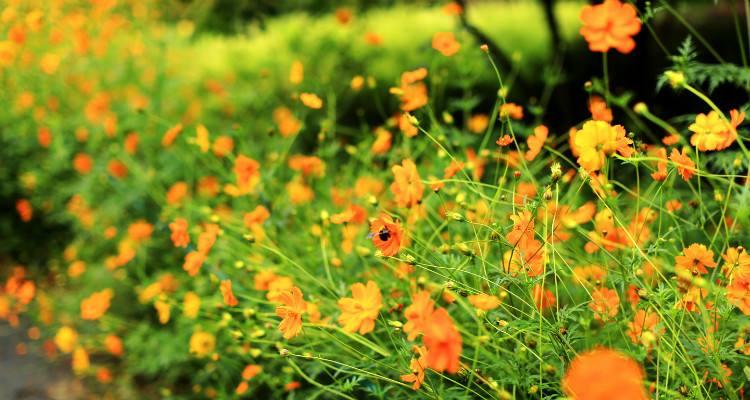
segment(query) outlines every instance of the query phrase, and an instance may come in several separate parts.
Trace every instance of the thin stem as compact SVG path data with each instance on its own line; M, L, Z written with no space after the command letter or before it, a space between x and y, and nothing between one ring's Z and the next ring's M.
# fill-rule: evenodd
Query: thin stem
M603 72L603 76L605 95L605 102L610 105L610 103L609 76L608 68L607 51L602 53Z

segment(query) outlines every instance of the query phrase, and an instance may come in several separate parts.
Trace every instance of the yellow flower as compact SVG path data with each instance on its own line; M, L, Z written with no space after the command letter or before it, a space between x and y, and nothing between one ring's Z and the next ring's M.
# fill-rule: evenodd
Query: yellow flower
M207 129L203 124L199 124L196 128L196 132L195 143L199 147L200 151L204 153L208 152L210 146L210 142L209 133Z
M54 74L57 70L61 62L61 59L59 55L51 53L47 53L42 56L40 63L40 67L43 72L49 75Z
M71 328L67 326L63 326L58 330L54 340L55 343L61 352L66 353L71 353L77 343L78 335L76 331Z
M160 324L165 324L169 321L171 312L170 314L171 307L169 303L163 300L159 300L154 303L154 306L157 311Z
M190 339L189 348L190 353L195 355L198 357L204 357L208 355L214 351L215 345L215 337L211 333L200 331L198 331L193 333Z
M584 169L590 172L598 171L603 167L606 157L618 152L625 157L631 156L632 150L628 145L632 144L632 140L625 137L625 129L620 125L612 126L608 123L604 121L588 121L583 126L581 130L576 133L575 137L574 144L579 153L578 162Z
M89 368L90 364L89 358L88 354L84 348L79 346L75 350L73 354L72 361L72 365L73 369L76 374L81 374L85 372Z
M498 297L482 293L468 296L469 302L476 308L485 311L489 311L494 309L500 306L502 302Z
M193 292L187 292L184 297L183 304L183 313L187 318L194 319L196 318L199 312L201 304L201 300L199 296Z
M315 94L311 93L301 93L299 97L303 104L308 107L312 109L320 109L323 105L323 101L320 97Z
M690 139L690 143L701 151L723 150L728 147L736 140L737 136L736 127L741 123L744 118L744 113L740 113L736 110L731 110L731 122L724 119L716 111L712 111L707 114L698 114L694 123L690 125L688 129L694 133Z
M289 79L292 84L298 85L303 81L304 77L304 66L301 61L295 60L292 64L290 70Z
M373 331L377 317L382 306L382 296L378 285L372 281L368 281L366 286L361 283L356 283L351 286L352 294L352 298L343 298L338 301L338 305L342 312L338 320L344 331L352 333L359 331L359 333L363 335Z

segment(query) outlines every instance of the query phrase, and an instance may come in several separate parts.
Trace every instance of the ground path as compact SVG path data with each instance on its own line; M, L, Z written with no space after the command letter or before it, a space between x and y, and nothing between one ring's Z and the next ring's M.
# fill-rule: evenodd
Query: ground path
M0 323L0 399L5 400L75 400L83 398L83 390L81 384L72 376L70 372L59 366L54 365L30 349L27 355L21 356L17 355L16 346L20 343L28 342L23 335L26 329L15 329L4 323Z

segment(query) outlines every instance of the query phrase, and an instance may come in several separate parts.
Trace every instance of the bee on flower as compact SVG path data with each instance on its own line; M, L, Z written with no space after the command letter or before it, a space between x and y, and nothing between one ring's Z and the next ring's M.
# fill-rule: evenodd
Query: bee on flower
M372 221L370 225L370 235L375 246L381 251L384 256L389 257L397 255L405 241L404 231L399 223L386 214L381 214L378 218Z

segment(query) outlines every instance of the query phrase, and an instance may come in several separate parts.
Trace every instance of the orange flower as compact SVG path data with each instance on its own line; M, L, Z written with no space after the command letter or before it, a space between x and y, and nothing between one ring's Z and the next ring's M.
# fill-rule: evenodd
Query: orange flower
M691 312L699 312L704 304L704 299L709 292L705 289L697 287L690 287L680 300L679 298L677 305L676 306L677 309L682 309Z
M453 33L451 32L438 32L434 34L432 41L432 48L438 51L445 56L449 57L455 55L460 49L461 45L457 42Z
M489 295L482 293L474 295L467 296L469 301L475 308L480 310L487 311L493 310L501 305L502 301L496 296Z
M301 130L302 124L292 113L287 107L279 107L273 110L273 119L277 126L282 137L287 137L295 135Z
M351 21L352 17L352 12L351 10L347 8L341 7L342 8L337 8L335 11L335 16L338 23L342 25L346 25Z
M669 158L675 165L679 174L685 181L689 181L696 171L695 164L690 157L688 157L685 149L682 149L682 154L676 149L673 148Z
M267 208L259 204L254 210L250 212L245 214L243 218L244 225L249 228L255 225L261 225L270 217L270 213Z
M32 219L33 213L33 209L31 204L29 200L25 199L20 199L16 201L16 210L19 216L23 222L28 222Z
M410 138L416 136L419 132L417 127L413 125L411 121L410 122L410 117L408 113L403 113L398 116L398 126L400 131L406 136Z
M290 277L286 276L279 276L268 283L268 293L266 293L266 298L270 301L277 303L280 295L288 290L292 290L292 287L294 287L294 283Z
M391 88L390 92L399 95L401 102L401 107L402 111L409 112L420 108L427 104L428 100L426 85L421 81L427 77L428 71L424 68L420 68L415 70L402 73L401 78L401 86L397 88Z
M352 298L343 298L338 301L338 305L342 313L337 320L342 326L343 330L350 333L358 332L363 335L373 331L377 317L382 306L382 296L378 285L372 281L368 281L366 286L361 283L356 283L351 286Z
M127 166L121 161L114 159L109 161L107 168L108 172L115 178L126 178L129 172Z
M420 179L416 166L413 161L406 159L399 165L392 166L392 171L394 175L394 181L391 185L390 188L395 198L396 203L401 207L411 208L420 203L423 195L424 187Z
M606 322L615 317L619 312L620 299L616 291L608 288L601 288L594 290L591 294L593 300L589 303L589 307L594 313L594 318L599 321Z
M249 385L247 381L241 381L235 389L235 394L240 395L242 395L246 393L249 388Z
M505 236L511 246L516 246L523 242L534 240L534 227L535 229L534 217L530 211L524 210L518 214L509 216L514 225L509 233Z
M692 244L683 250L683 254L675 257L675 272L680 276L686 275L687 276L701 274L708 274L706 267L713 268L718 264L713 259L714 255L712 251L707 249L705 245L699 244Z
M534 129L534 134L528 137L527 142L528 149L525 155L525 159L528 161L533 161L540 152L543 147L546 140L548 136L548 129L545 125L540 125Z
M81 175L85 175L91 172L93 165L93 160L88 154L84 153L77 153L73 160L73 166L76 171Z
M367 217L367 211L362 207L358 205L354 204L350 204L349 207L340 213L332 215L330 219L333 224L342 224L346 223L359 224L364 223Z
M181 181L177 182L170 187L167 193L166 200L167 198L167 204L172 205L176 205L182 202L188 194L189 188L187 183Z
M191 251L185 256L185 260L183 266L183 270L187 271L190 276L196 276L202 266L203 262L205 261L206 255L200 252L196 251Z
M392 142L392 134L388 130L381 128L377 128L375 131L376 138L371 147L371 151L373 154L380 155L385 154L391 148Z
M505 103L500 106L499 111L499 115L501 119L509 118L519 120L523 118L523 107L514 103Z
M265 291L269 290L270 283L278 278L275 272L270 270L262 270L255 274L254 279L254 288L257 290L261 290Z
M26 33L22 25L14 25L8 32L8 39L20 45L24 43L26 39Z
M403 327L404 332L407 333L407 340L413 340L424 331L426 322L432 314L434 310L434 302L430 297L430 292L423 290L416 293L412 296L412 304L404 309L404 315L407 320Z
M80 306L81 312L81 318L85 320L97 320L101 318L110 306L110 302L114 294L112 290L108 288L98 292L95 292L81 302Z
M678 134L676 133L672 133L662 138L662 143L667 146L675 145L675 144L679 143L682 137Z
M308 107L312 109L321 109L323 105L323 100L315 94L309 93L301 93L299 97L303 104Z
M410 362L410 368L411 372L410 374L402 375L400 378L403 382L412 383L412 389L417 390L420 388L425 378L425 369L427 366L427 361L425 356L426 352L426 348L415 347L415 352L417 352L418 356L417 358L412 358Z
M722 257L725 261L725 266L721 269L725 276L731 278L735 277L742 278L750 275L750 255L744 248L730 247L726 251Z
M109 353L117 357L121 357L124 353L124 347L122 341L118 336L114 335L108 335L105 339L105 347Z
M462 347L462 339L451 318L447 311L443 308L437 308L429 317L425 322L423 342L427 350L426 359L428 367L440 373L445 371L452 373L458 372L460 365L460 358Z
M723 150L732 145L737 138L737 132L736 128L744 121L745 112L740 113L737 109L730 111L730 121L726 121L720 114L715 111L711 111L707 114L698 114L694 123L690 125L688 129L694 133L690 139L690 143L701 151Z
M216 237L219 233L219 227L214 224L206 224L205 230L198 236L198 251L207 255L216 242Z
M299 179L295 179L286 184L286 189L289 195L291 203L297 205L307 203L315 198L315 193L312 188L303 182Z
M505 147L513 143L513 140L511 136L507 134L505 134L496 141L496 145L497 144L502 147Z
M443 13L450 16L452 15L457 16L462 14L464 10L462 6L458 3L454 1L446 4L442 7L442 9Z
M216 138L212 146L212 151L215 156L220 157L224 157L232 153L234 146L234 142L232 138L225 135L221 135Z
M573 400L642 400L649 399L643 386L644 374L640 365L628 357L617 351L604 348L598 348L578 355L569 366L561 384L564 393Z
M659 336L665 332L664 328L658 328L657 326L660 322L660 318L657 313L651 311L641 310L637 310L633 318L633 321L628 323L628 331L627 333L633 343L636 344L640 343L648 348L654 343L658 336Z
M664 181L667 176L667 164L668 166L666 149L660 147L656 151L656 157L660 159L657 163L657 171L651 174L652 178L657 181Z
M540 285L536 284L532 290L532 298L534 302L537 309L541 311L552 307L555 304L556 300L554 293Z
M678 200L670 200L665 203L665 208L670 212L674 212L680 210L682 207L682 203Z
M581 284L585 284L591 286L596 286L601 284L605 282L607 276L607 272L603 267L596 265L592 265L588 266L582 267L577 267L573 268L573 275L574 281Z
M190 239L189 235L187 231L188 226L188 222L183 218L178 218L173 221L169 226L171 233L170 238L173 243L174 247L180 247L185 248L190 243Z
M258 365L251 364L246 366L243 370L241 374L243 380L249 380L253 378L262 372L263 368L262 366Z
M374 46L381 46L383 41L381 35L375 32L370 31L365 33L364 38L365 42L369 45Z
M52 132L46 127L40 127L38 131L38 143L44 148L48 148L51 143L52 139Z
M163 136L161 143L163 147L170 147L179 134L183 131L183 126L180 122L167 130Z
M505 271L515 276L517 273L522 272L526 274L530 277L535 277L540 275L544 272L545 266L545 251L543 243L534 239L520 241L514 249L506 251L503 255L503 267Z
M736 277L727 288L727 297L730 303L738 307L744 315L750 315L750 276Z
M460 171L464 168L464 163L456 160L452 160L450 164L444 169L444 179L449 179L453 177Z
M294 155L289 158L288 165L293 170L302 172L303 176L312 176L323 177L325 174L325 163L318 157L314 156Z
M301 332L302 326L302 315L307 311L307 303L304 301L301 290L295 286L290 290L282 292L277 298L277 301L282 304L276 307L276 314L283 319L278 327L285 339L290 339L296 336Z
M223 297L225 305L230 306L234 306L238 305L238 301L234 295L232 289L232 282L229 280L222 280L220 284L220 291Z
M236 178L237 186L241 194L251 192L260 181L260 164L256 161L243 155L239 155L235 160L233 170Z
M128 230L128 236L132 241L137 242L142 242L147 240L151 237L153 230L153 225L148 222L144 220L138 220L129 225Z
M579 18L583 24L579 32L588 43L591 51L596 52L607 52L613 48L624 54L630 53L635 47L635 42L632 37L636 35L641 29L641 23L637 15L637 11L633 5L626 3L624 4L618 0L606 0L601 4L592 6L588 4L582 8Z
M371 224L370 229L370 234L372 237L373 244L381 251L383 255L388 257L395 256L399 251L403 243L403 238L404 232L400 225L392 220L391 217L386 214L382 214L379 218L374 220Z
M467 123L467 126L470 132L477 134L483 134L487 128L489 123L489 117L485 114L476 114L471 116Z
M598 120L606 122L611 123L613 119L612 110L607 107L605 100L598 96L592 96L589 101L589 110L592 116L592 120Z

